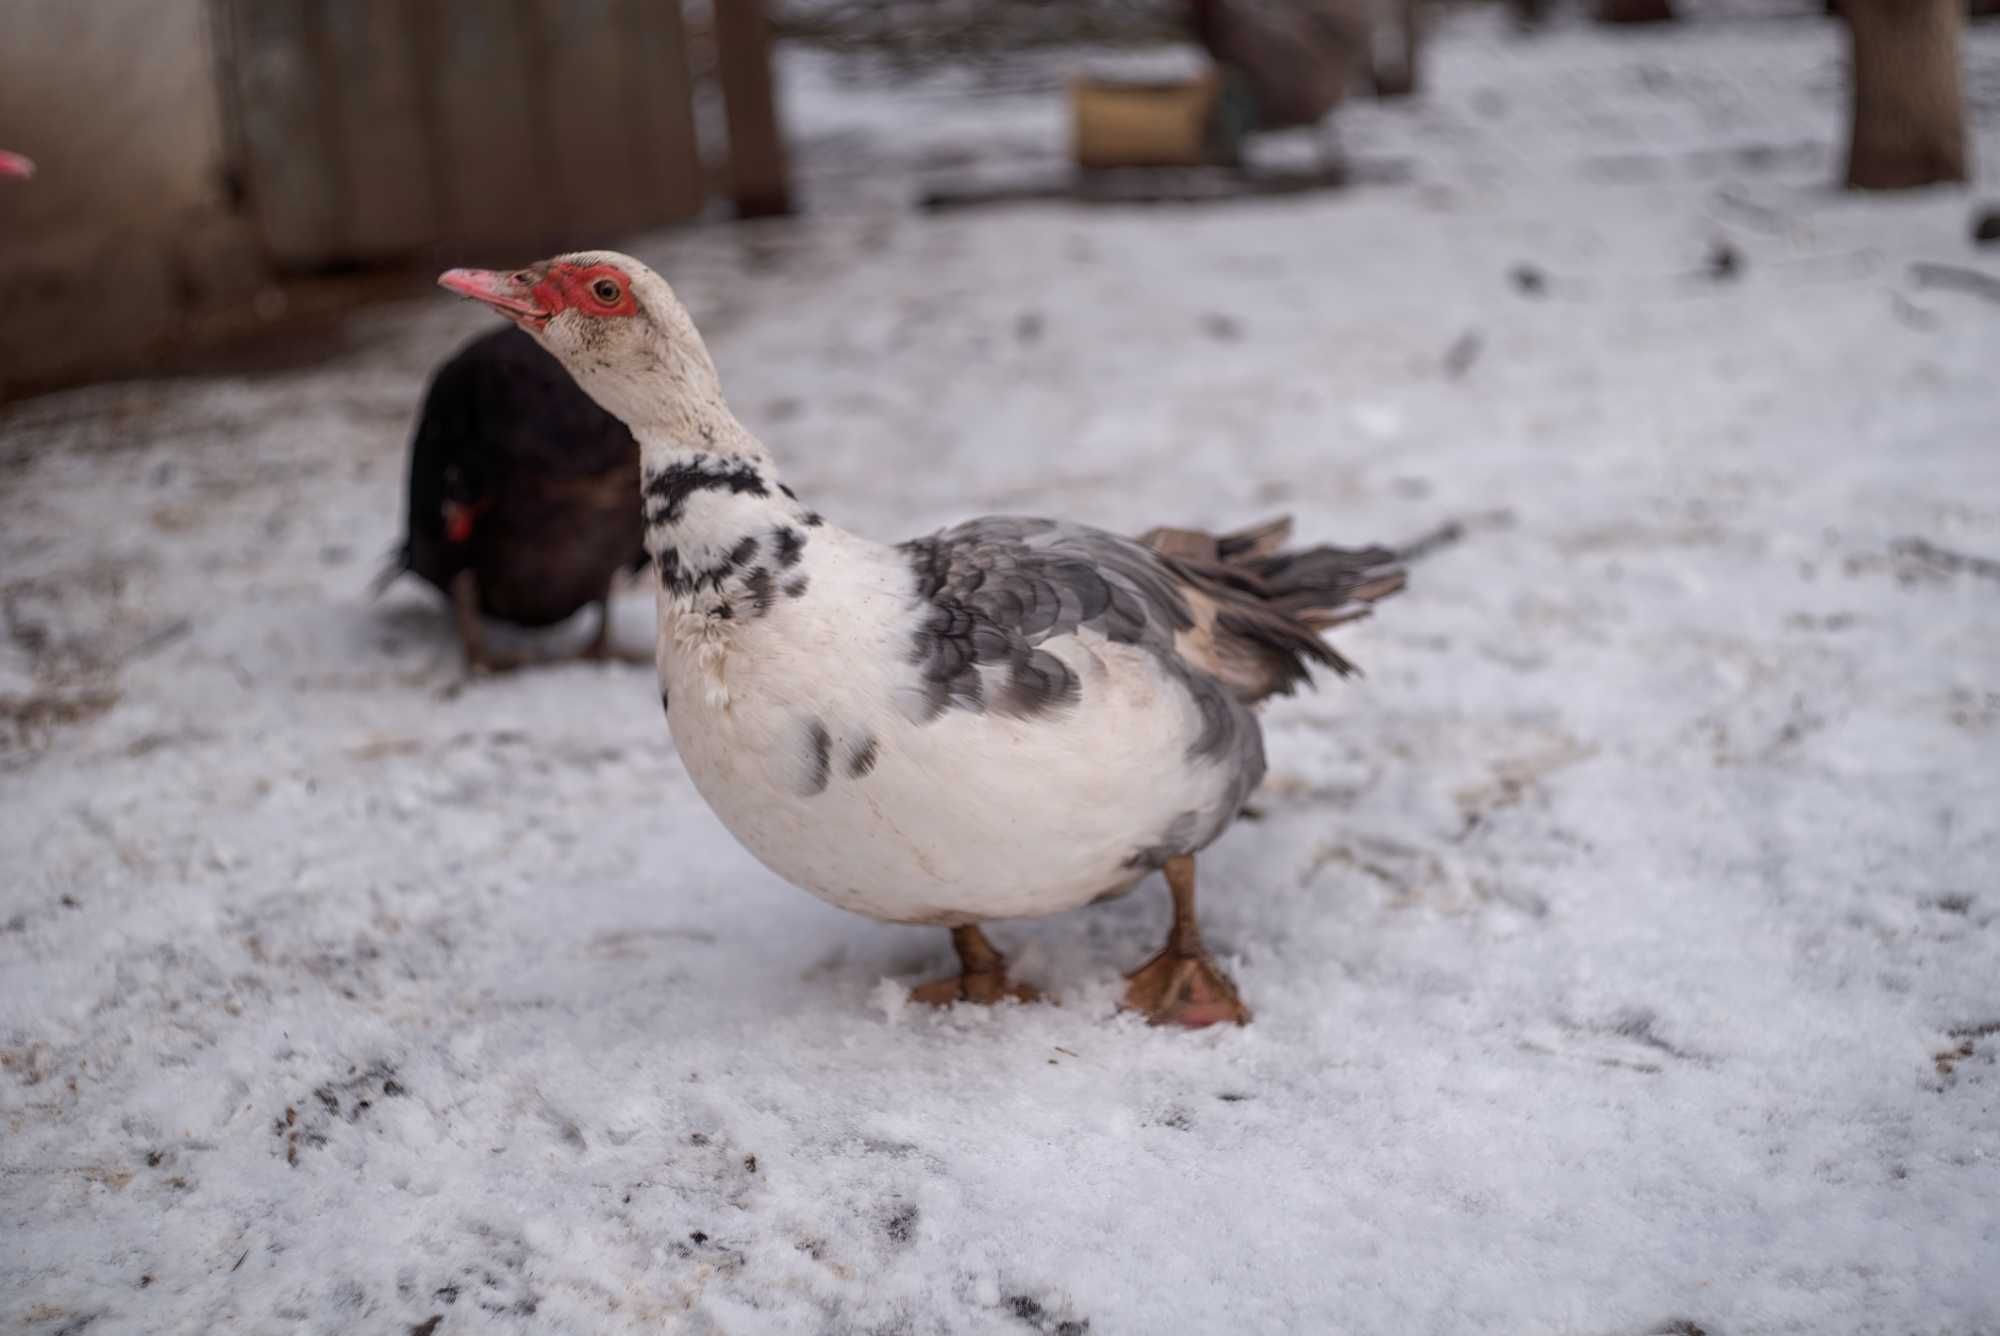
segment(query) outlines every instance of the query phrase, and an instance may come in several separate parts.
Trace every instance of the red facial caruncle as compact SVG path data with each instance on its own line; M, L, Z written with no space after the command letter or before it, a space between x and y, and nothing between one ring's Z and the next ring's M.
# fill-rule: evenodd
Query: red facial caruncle
M637 305L625 274L614 265L577 266L559 262L549 265L547 273L532 289L536 302L553 315L565 309L575 309L589 316L607 318L637 314Z
M442 505L442 514L445 524L447 541L454 544L461 544L470 540L478 517L492 505L492 498L486 498L469 504L447 499Z

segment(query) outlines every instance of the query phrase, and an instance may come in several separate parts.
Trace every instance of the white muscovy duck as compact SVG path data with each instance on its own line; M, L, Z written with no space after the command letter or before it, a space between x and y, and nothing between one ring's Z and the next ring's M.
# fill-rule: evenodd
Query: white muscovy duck
M28 179L34 175L35 167L33 161L26 157L10 151L0 150L0 177L12 177L20 179Z
M1317 634L1402 587L1394 553L1384 548L1283 550L1285 522L1225 537L1161 529L1138 541L1049 518L984 518L890 547L828 525L784 484L770 455L730 412L702 337L666 282L640 262L614 252L567 254L512 273L456 269L440 285L492 307L530 331L640 443L646 541L659 577L657 663L668 723L691 780L737 838L775 873L844 909L888 921L949 926L962 973L916 990L932 1003L1028 998L978 925L985 920L1052 914L1123 892L1157 869L1172 888L1175 919L1165 949L1129 976L1126 1003L1155 1021L1196 1025L1250 1018L1233 984L1204 951L1194 916L1195 855L1231 824L1265 771L1256 700L1294 688L1312 663L1352 670Z

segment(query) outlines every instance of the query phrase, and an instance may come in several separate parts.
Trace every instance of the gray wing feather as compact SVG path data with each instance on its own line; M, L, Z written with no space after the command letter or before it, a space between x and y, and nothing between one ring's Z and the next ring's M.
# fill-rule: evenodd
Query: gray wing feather
M987 710L1013 717L1056 716L1081 702L1082 684L1070 666L1042 648L1049 640L1090 628L1116 643L1143 647L1190 694L1200 713L1203 725L1187 750L1191 760L1231 763L1240 775L1244 795L1262 778L1262 740L1255 717L1220 681L1191 665L1175 651L1175 636L1194 622L1172 568L1158 553L1131 539L1089 527L1033 518L987 516L901 545L915 572L920 615L910 651L923 683L923 718L934 718L952 708Z
M1084 628L1149 652L1194 703L1201 723L1185 751L1189 763L1215 765L1227 778L1212 809L1178 814L1126 864L1147 868L1206 845L1230 823L1265 772L1261 733L1250 704L1303 682L1312 662L1350 673L1353 667L1318 636L1323 629L1365 614L1369 606L1403 587L1397 552L1379 548L1288 550L1288 519L1220 537L1192 530L1158 529L1135 541L1093 528L1034 518L989 516L901 545L915 575L918 604L910 656L921 681L917 718L931 720L955 708L1021 717L1060 716L1083 702L1083 685L1073 670L1044 646ZM1176 636L1196 625L1190 597L1203 602L1207 650L1198 663L1176 649Z
M1083 683L1067 664L1043 646L1085 628L1149 652L1197 707L1201 725L1185 750L1188 763L1217 767L1223 780L1208 810L1177 813L1162 831L1139 844L1125 865L1135 869L1159 866L1171 857L1207 846L1231 823L1265 772L1261 732L1254 714L1227 686L1177 653L1174 638L1194 621L1172 565L1149 547L1106 531L1041 519L989 516L901 545L914 571L919 614L909 654L922 682L919 718L932 720L953 709L988 711L1014 718L1059 717L1083 703Z

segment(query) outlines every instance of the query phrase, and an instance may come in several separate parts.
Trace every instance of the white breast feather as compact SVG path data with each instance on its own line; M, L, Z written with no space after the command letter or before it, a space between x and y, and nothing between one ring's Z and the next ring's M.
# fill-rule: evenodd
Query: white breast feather
M662 675L673 733L696 787L741 841L778 874L847 909L899 921L960 922L1057 912L1123 887L1146 871L1129 863L1136 850L1159 839L1179 814L1213 809L1232 779L1222 768L1187 755L1202 723L1195 705L1147 651L1086 631L1043 644L1079 674L1081 704L1061 714L1021 720L959 709L919 722L906 709L919 684L910 653L918 613L912 576L902 555L830 529L814 530L800 566L811 581L805 598L779 600L764 618L713 619L693 604L661 596ZM816 721L827 731L825 787L808 793L815 769L811 728ZM872 738L874 767L857 777L851 763Z

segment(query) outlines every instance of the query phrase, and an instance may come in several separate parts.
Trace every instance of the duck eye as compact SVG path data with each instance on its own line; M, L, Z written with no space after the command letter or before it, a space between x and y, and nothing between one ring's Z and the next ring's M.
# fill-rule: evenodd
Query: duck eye
M610 278L601 278L592 285L592 293L600 302L608 306L617 304L621 295L620 287Z

